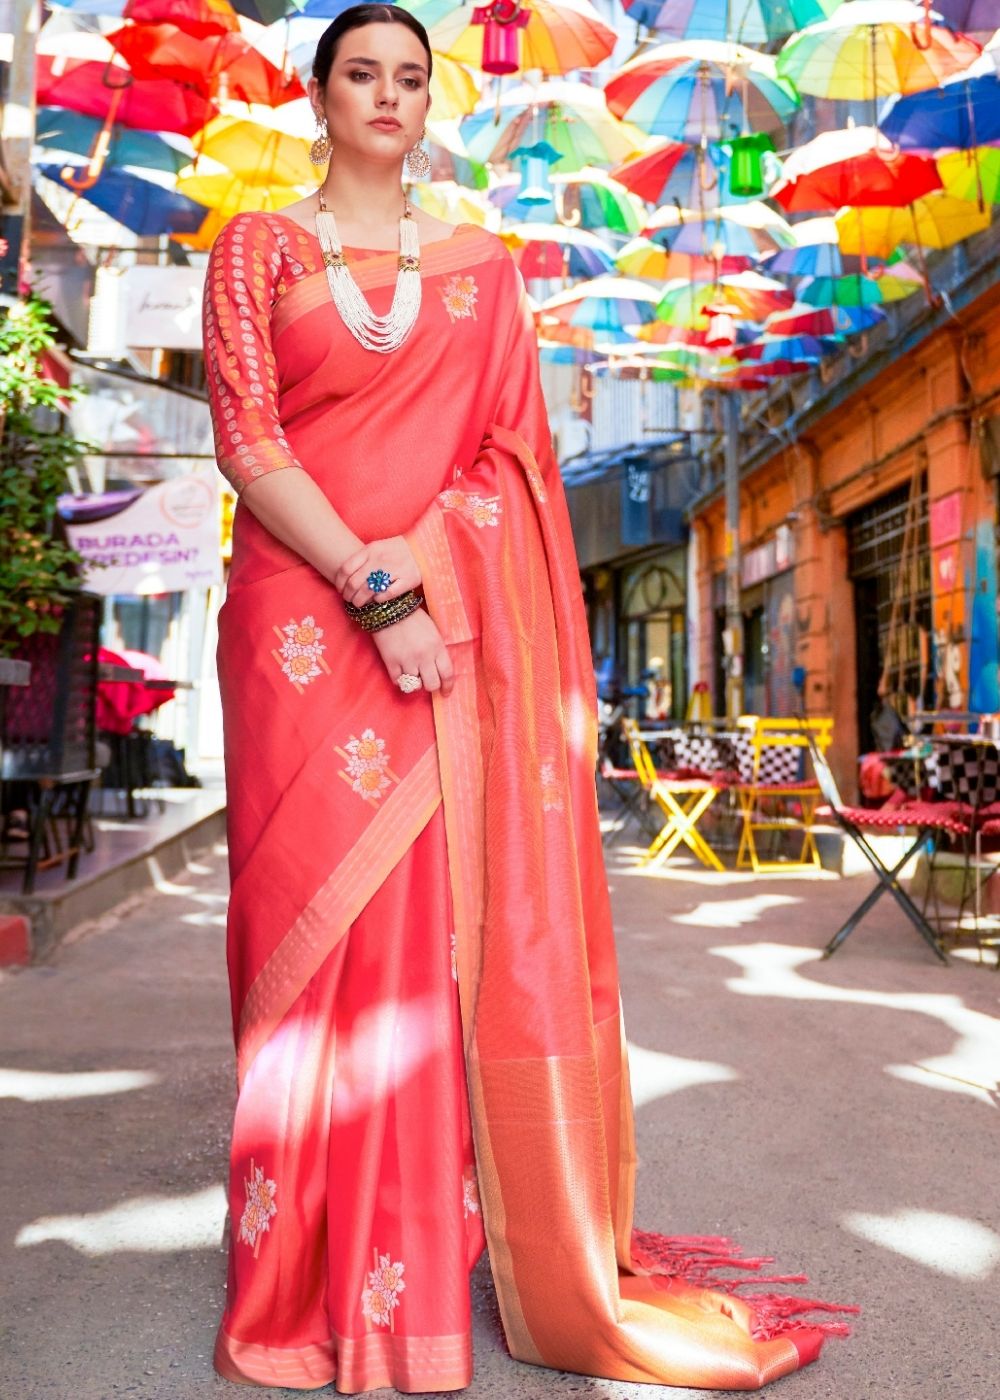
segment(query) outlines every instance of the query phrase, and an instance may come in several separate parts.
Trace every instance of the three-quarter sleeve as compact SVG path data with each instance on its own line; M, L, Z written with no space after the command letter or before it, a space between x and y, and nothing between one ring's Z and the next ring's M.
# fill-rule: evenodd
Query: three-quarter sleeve
M223 474L238 494L254 479L278 469L300 466L289 446L278 415L276 363L270 336L270 317L281 266L281 254L274 232L260 216L240 215L229 222L214 242L207 269L203 308L203 339L208 392L213 424L217 462Z

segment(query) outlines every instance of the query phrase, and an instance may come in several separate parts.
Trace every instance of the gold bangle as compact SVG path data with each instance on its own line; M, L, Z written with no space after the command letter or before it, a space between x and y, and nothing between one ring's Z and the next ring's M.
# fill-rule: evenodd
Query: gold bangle
M395 599L389 600L374 599L360 608L345 600L345 608L349 615L364 631L371 632L380 630L408 616L422 604L423 598L411 589Z

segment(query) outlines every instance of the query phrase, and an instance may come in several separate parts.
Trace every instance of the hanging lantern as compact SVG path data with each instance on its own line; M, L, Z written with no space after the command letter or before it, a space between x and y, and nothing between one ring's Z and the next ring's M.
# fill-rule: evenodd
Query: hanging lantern
M554 196L550 180L550 166L563 157L548 142L541 140L530 146L519 146L510 153L511 158L520 160L521 181L516 203L534 207L554 204Z
M531 11L522 7L520 0L493 0L492 4L476 8L473 12L471 23L484 25L482 71L494 75L506 75L517 71L520 66L518 31L530 23Z
M764 168L764 154L775 150L771 137L763 133L752 133L735 137L729 143L731 155L729 173L729 185L731 194L738 197L757 197L763 194L765 189Z
M714 349L728 349L735 345L737 336L737 331L735 319L727 309L715 308L710 306L705 308L705 313L709 318L709 327L706 333L705 341L706 347Z

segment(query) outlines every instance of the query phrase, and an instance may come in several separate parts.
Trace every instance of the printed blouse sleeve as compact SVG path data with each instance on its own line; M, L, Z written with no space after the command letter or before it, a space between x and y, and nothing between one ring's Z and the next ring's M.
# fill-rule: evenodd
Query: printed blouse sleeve
M203 310L203 337L207 385L219 468L238 494L254 479L278 469L301 466L291 451L278 416L276 364L270 337L270 315L282 258L275 235L264 220L249 215L234 218L220 233L211 250L206 277Z

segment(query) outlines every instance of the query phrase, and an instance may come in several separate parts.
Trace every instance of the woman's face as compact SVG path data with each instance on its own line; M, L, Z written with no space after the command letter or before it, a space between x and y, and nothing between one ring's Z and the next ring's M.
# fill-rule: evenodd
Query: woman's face
M313 110L326 117L333 148L350 148L374 161L400 162L408 149L419 140L430 104L427 56L419 38L402 23L373 23L349 30L340 38L325 89L321 89L315 78L310 79L308 90Z

